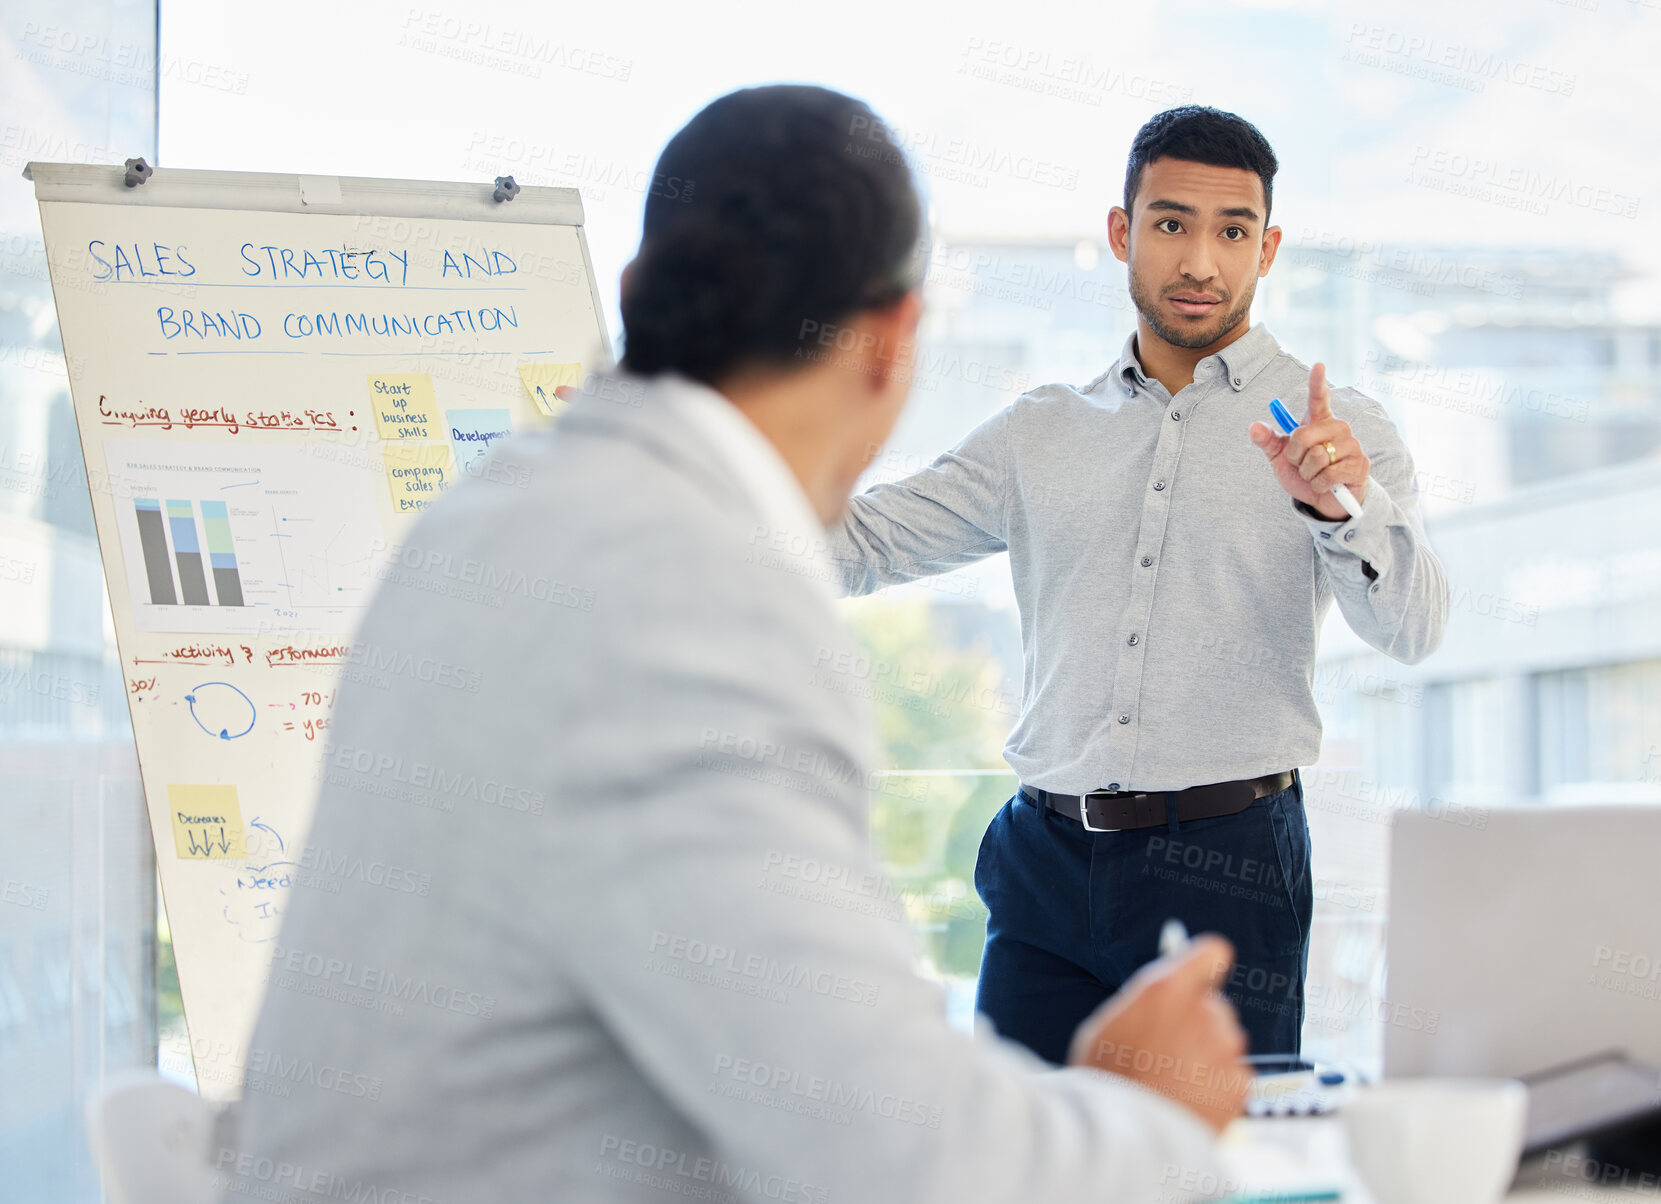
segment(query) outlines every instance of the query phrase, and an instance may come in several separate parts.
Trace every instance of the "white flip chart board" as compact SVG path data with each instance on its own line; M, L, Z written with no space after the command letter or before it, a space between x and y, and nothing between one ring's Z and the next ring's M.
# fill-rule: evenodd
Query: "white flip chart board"
M198 1083L214 1099L235 1096L249 1062L249 1043L288 890L319 872L305 845L339 675L377 667L356 665L352 631L413 518L462 473L481 472L492 441L550 419L553 388L611 363L576 190L530 187L497 202L492 185L166 170L129 189L119 167L32 163L48 260Z

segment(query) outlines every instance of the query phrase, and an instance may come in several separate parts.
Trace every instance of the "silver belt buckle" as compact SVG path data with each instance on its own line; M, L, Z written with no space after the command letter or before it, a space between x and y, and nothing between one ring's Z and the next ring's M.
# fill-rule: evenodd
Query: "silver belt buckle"
M1088 799L1091 793L1098 792L1090 792L1079 796L1080 802L1080 820L1084 828L1090 832L1101 833L1116 832L1122 829L1093 826L1088 817Z

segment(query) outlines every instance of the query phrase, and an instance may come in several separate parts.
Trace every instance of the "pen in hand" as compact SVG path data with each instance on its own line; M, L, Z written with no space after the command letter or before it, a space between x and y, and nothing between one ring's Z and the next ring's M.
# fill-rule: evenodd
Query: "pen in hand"
M1291 435L1301 425L1277 397L1270 402L1271 414L1284 435ZM1345 484L1337 484L1331 490L1332 496L1352 518L1359 518L1362 514L1362 506Z

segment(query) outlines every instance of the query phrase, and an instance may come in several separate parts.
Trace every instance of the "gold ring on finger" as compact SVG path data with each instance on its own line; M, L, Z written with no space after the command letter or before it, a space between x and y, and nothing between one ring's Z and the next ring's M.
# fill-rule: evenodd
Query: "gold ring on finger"
M1328 441L1324 443L1324 447L1329 457L1329 465L1336 462L1339 457L1332 442Z

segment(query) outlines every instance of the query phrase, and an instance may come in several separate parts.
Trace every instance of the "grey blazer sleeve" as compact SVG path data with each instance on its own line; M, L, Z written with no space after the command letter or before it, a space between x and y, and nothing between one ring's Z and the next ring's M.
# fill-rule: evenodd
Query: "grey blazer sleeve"
M846 594L866 595L880 587L946 571L1005 550L1007 533L1005 521L1012 477L1009 431L1012 410L1006 407L969 433L956 447L940 456L931 465L899 481L876 486L852 498L840 524L830 531L829 549Z
M1335 390L1334 403L1351 402L1357 409L1346 417L1372 464L1361 517L1330 523L1299 506L1298 512L1309 527L1336 600L1352 630L1371 646L1400 662L1414 664L1429 656L1441 644L1449 607L1449 590L1443 570L1424 533L1411 454L1380 404L1351 389Z
M547 916L575 985L634 1067L720 1154L710 1169L758 1168L769 1194L801 1204L961 1204L1042 1200L1054 1203L1178 1199L1220 1179L1211 1132L1184 1110L1124 1079L1091 1070L1052 1071L1016 1046L949 1030L940 991L913 973L913 952L899 899L867 852L865 720L845 692L808 683L812 660L848 640L827 598L801 579L685 547L667 549L654 571L685 588L639 597L625 633L604 640L617 698L636 700L625 713L596 705L574 747L593 748L609 763L613 744L628 745L638 777L596 786L593 811L582 823L561 826Z

